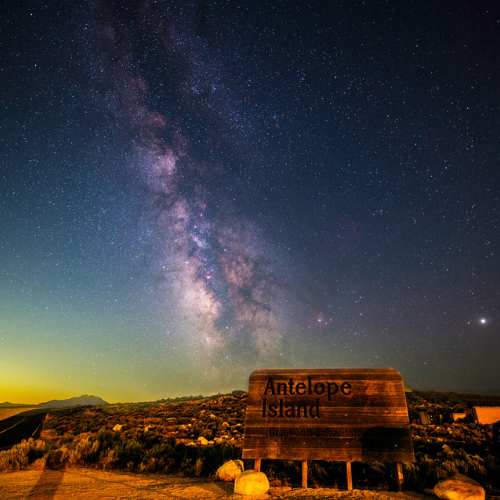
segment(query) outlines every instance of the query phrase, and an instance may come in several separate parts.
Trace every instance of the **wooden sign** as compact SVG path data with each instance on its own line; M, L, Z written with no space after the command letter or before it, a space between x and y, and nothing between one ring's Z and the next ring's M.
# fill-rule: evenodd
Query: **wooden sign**
M402 378L398 371L390 369L282 369L255 370L250 377L246 415L243 459L290 459L311 460L409 462L415 460Z

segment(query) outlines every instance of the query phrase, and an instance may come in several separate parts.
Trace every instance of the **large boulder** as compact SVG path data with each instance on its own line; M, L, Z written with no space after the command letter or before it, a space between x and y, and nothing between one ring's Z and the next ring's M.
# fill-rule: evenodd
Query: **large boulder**
M254 470L247 470L240 474L235 481L234 493L244 495L264 495L269 489L270 485L266 475L262 472L257 472Z
M459 474L441 481L434 487L434 493L440 498L450 500L485 500L485 491L480 484L464 475Z
M216 478L217 478L225 482L233 482L244 470L244 463L240 460L232 460L227 462L226 462L217 470L216 474Z

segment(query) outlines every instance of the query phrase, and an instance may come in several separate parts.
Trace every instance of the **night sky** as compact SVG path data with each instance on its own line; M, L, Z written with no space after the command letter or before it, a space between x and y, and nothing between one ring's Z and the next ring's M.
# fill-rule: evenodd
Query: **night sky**
M8 1L1 14L0 85L0 402L29 403L93 394L114 403L247 389L250 372L259 368L394 367L410 388L500 394L500 273L499 250L500 152L500 6L497 1L223 1L49 1Z

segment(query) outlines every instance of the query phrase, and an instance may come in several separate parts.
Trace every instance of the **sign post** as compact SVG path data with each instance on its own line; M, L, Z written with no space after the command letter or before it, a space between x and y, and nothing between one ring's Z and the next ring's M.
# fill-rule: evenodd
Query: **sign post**
M410 462L415 460L402 378L396 370L386 369L271 369L254 371L250 377L245 425L245 436L242 458L255 460L259 470L261 459L291 459L302 460L302 485L307 488L307 460L324 460L345 461L348 480L348 489L352 489L351 461L382 461L398 463L398 484L402 489L402 462Z

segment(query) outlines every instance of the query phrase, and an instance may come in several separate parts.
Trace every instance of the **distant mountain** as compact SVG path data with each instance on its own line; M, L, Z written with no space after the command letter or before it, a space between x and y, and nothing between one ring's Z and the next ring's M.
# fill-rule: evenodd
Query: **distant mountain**
M26 407L32 407L37 405L19 404L15 404L8 402L2 402L4 403L0 403L0 407L3 408L9 408Z
M39 408L57 408L69 406L86 405L105 405L109 403L98 397L90 395L83 395L79 397L75 397L64 400L52 400L47 402L41 403L36 406Z

